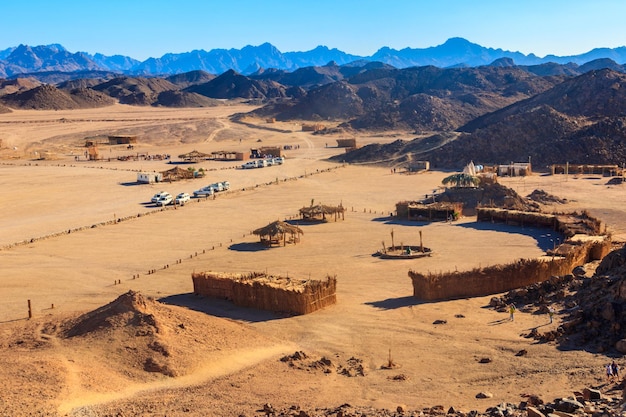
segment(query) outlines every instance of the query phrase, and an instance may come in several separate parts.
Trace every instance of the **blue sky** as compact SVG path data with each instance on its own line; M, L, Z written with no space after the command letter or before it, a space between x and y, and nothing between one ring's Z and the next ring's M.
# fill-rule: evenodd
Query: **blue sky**
M104 1L82 0L31 0L27 2L4 1L1 8L0 49L26 44L31 46L59 43L72 52L102 53L106 55L122 54L144 61L147 57L159 57L168 52L181 53L196 49L237 48L269 42L283 52L304 51L323 45L357 55L369 56L385 45L397 49L436 46L453 37L461 37L483 46L535 54L542 57L548 54L563 56L583 53L597 47L626 46L626 0L407 0L384 1L366 0L219 0L195 0L177 1L155 0L108 0Z

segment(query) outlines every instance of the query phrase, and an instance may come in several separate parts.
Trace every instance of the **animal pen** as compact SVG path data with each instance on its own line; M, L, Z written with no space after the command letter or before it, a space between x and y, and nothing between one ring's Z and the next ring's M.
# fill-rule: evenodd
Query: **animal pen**
M422 300L433 301L490 295L508 291L517 288L548 280L553 276L570 274L574 268L594 260L601 260L610 252L612 244L608 236L599 235L601 222L585 213L555 215L489 208L478 208L478 221L504 222L521 226L544 227L559 231L567 238L562 244L547 252L545 256L533 259L520 259L508 264L479 268L463 272L457 271L434 273L422 273L410 270L408 274L412 281L415 297Z
M300 315L310 313L336 303L336 285L337 281L335 276L329 276L323 281L267 275L263 273L235 274L212 272L192 273L194 293L198 295L228 300L239 306Z

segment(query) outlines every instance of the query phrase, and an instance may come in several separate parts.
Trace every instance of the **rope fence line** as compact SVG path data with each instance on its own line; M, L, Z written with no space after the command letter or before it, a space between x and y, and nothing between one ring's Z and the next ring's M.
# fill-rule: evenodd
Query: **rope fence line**
M21 246L31 244L43 240L89 229L111 225L139 218L145 216L154 214L169 210L177 210L179 206L175 205L153 209L136 214L122 217L118 217L114 214L112 220L98 222L90 225L77 227L66 230L24 240L0 246L0 251L9 249L17 246ZM308 173L295 177L286 177L282 180L283 183L307 177L313 175L328 172L343 167L343 166L332 167L320 170L319 169L312 173ZM251 190L263 186L279 185L282 181L278 179L267 183L255 184L254 186L228 191L230 195ZM212 199L205 195L205 199L197 198L192 201L199 203L210 199L214 200L217 198L217 194L213 194Z

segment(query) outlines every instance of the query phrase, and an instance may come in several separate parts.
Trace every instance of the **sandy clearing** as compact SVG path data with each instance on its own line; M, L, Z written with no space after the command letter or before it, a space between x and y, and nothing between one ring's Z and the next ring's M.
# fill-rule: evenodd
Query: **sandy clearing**
M205 183L228 179L234 189L212 200L201 200L180 208L160 211L144 203L165 185L130 186L138 169L162 170L171 167L165 161L111 162L75 162L69 152L81 151L69 145L55 162L15 159L11 149L2 150L5 159L0 164L0 187L3 204L0 244L0 326L18 325L26 315L26 299L31 299L37 318L97 308L130 289L186 307L246 323L251 328L285 341L290 346L274 350L244 373L236 372L210 386L199 385L193 395L218 389L225 410L234 402L252 407L267 402L290 405L295 402L317 406L335 406L346 402L392 408L400 402L414 408L441 404L484 409L475 393L485 390L495 393L491 403L519 400L521 392L536 392L550 399L590 384L601 385L603 357L577 351L557 351L553 345L538 345L520 336L534 327L545 328L548 318L520 313L513 324L505 320L507 315L485 308L490 297L424 304L414 300L407 270L460 270L540 255L556 238L547 231L477 224L470 217L451 224L422 224L388 221L396 201L418 198L438 187L446 173L432 172L419 175L394 175L386 168L332 165L322 159L343 150L325 146L333 140L296 131L283 133L227 125L208 142L203 142L228 114L227 109L178 110L113 108L102 110L101 118L116 118L115 128L137 127L131 119L158 119L164 137L138 147L174 155L192 150L248 149L263 143L301 145L288 153L286 165L255 170L239 170L234 163L207 162L208 178L167 185L169 192L192 191ZM338 279L338 305L306 316L284 317L191 296L191 272L203 270L234 272L264 271L298 277L320 278L335 273ZM538 188L570 200L567 206L554 206L554 211L585 209L607 221L607 229L620 239L625 233L623 187L606 185L608 178L538 176L500 180L525 195ZM249 232L274 220L292 217L312 201L347 206L346 220L305 226L301 244L258 251ZM304 375L284 370L275 358L297 348L313 354L344 358L359 357L365 362L369 376L357 379ZM53 120L49 130L29 139L17 123L9 124L21 147L62 135L90 135L87 121L72 123L77 130L56 126L55 113L23 112L0 116L0 120ZM435 251L431 258L407 261L386 261L370 256L385 243L389 244L392 229L397 243L416 244L422 230L425 244ZM181 118L214 118L213 122L202 122L191 143L173 143L167 136L167 119L175 126ZM120 404L152 404L151 394L119 388L114 395ZM380 370L390 351L408 383L389 382L390 373ZM85 392L63 406L64 411L102 401ZM5 248L13 243L82 227L87 229ZM94 228L88 226L140 213L152 214ZM174 383L159 389L182 394L181 401L192 401ZM69 112L62 117L84 120L96 114ZM367 136L362 143L397 138ZM530 352L526 359L514 356L522 347ZM492 357L492 364L478 364L480 357ZM160 410L169 413L175 405L162 404ZM124 148L110 149L113 156L127 152ZM97 122L94 130L106 129L106 122ZM448 320L445 326L432 325L438 319ZM247 388L246 395L233 386L238 384Z

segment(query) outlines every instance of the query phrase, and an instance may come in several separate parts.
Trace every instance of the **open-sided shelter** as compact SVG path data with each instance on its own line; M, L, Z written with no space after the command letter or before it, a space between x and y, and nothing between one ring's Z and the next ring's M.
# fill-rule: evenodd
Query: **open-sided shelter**
M212 155L200 152L196 150L193 150L193 151L177 156L181 159L186 162L196 162L204 160L211 159Z
M344 217L345 208L341 204L338 206L329 206L321 204L317 204L306 207L301 208L299 212L303 220L317 220L326 221L328 216L334 216L335 222L340 214L343 221Z
M298 227L282 221L276 221L264 227L254 230L253 234L260 236L261 243L270 246L273 244L279 245L282 241L284 247L288 241L289 242L297 243L299 240L299 235L303 234L303 231ZM287 236L289 236L289 241L287 240Z

